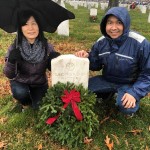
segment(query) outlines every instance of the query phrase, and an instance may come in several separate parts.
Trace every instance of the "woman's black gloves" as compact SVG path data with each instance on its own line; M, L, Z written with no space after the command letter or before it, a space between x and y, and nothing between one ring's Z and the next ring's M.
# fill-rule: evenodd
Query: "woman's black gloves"
M18 49L13 49L12 52L11 50L8 58L8 62L15 64L15 62L17 62L21 61L22 58L20 50L17 48Z
M61 55L60 54L59 52L51 52L49 55L49 59L51 59L52 61L52 59L57 57Z
M48 69L51 70L51 61L52 59L57 57L61 55L60 54L59 52L51 52L48 57Z

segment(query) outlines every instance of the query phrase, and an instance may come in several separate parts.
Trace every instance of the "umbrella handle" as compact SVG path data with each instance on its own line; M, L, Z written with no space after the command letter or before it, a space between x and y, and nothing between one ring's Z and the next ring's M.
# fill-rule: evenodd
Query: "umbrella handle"
M18 67L18 63L16 61L15 66L15 74L17 74Z
M18 47L18 29L17 32L16 39L16 43L15 46L17 50ZM18 63L16 61L15 66L15 74L17 74L18 67Z
M16 44L15 45L17 50L18 46L18 31L17 29L16 40Z

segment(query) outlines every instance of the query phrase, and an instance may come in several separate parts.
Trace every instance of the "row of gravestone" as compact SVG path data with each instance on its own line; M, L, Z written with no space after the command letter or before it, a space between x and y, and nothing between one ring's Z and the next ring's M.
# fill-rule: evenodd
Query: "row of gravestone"
M85 1L68 1L70 0L64 2L71 4L70 5L74 7L74 9L77 9L79 5L80 6L87 7L89 9L93 8L97 8L100 7L102 11L103 10L104 10L108 8L108 3L101 2L97 2ZM143 12L141 13L145 13L145 9L150 9L150 5L137 5L138 8L139 6L139 9ZM131 4L125 4L119 3L119 7L124 7L128 8L129 11L130 9Z
M67 21L64 21L59 25L57 31L59 36L60 35L69 36L69 20L65 20ZM97 17L97 10L98 7L99 6L95 4L97 4L99 3L93 2L92 1L91 6L94 6L95 5L95 7L97 7L97 8L92 8L90 10L90 16L94 16ZM140 5L138 6L142 13L146 13L147 7L144 5ZM101 9L106 9L106 6L108 6L108 3L101 3ZM130 10L130 5L119 4L121 5L119 6L125 7L129 8L127 9ZM61 2L59 4L63 7L65 8L65 5L63 1L59 1ZM73 5L76 6L75 8L77 8L77 2L78 1L73 1ZM148 23L150 23L150 12L148 18ZM72 2L71 0L70 2Z
M94 2L78 1L68 1L69 4L73 6L74 6L75 9L79 8L78 7L78 5L84 6L90 8L90 16L94 16L97 17L97 14L98 2ZM58 26L57 31L58 35L69 36L69 20L65 20L67 21L64 21ZM146 13L147 7L144 5L138 5L138 6L142 13ZM108 7L108 3L100 3L102 11L103 10L104 10ZM127 7L128 11L130 11L130 5L124 4L120 4L119 6L123 7ZM60 0L56 3L60 3L58 4L65 8L65 5L63 0ZM150 12L148 18L148 23L150 23ZM96 8L91 8L91 7L95 7Z

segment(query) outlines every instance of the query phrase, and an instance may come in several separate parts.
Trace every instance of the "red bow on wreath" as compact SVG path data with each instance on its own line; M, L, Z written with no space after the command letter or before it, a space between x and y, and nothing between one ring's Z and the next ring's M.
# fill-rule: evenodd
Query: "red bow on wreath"
M69 104L70 103L71 103L73 111L74 111L74 115L76 116L77 120L81 121L83 118L81 113L76 103L81 101L80 98L80 92L78 92L75 90L71 90L70 93L66 90L65 89L64 94L61 98L64 103L65 103L63 107L65 110L66 108ZM46 123L48 124L52 124L56 121L60 114L60 112L57 116L50 118L47 119Z

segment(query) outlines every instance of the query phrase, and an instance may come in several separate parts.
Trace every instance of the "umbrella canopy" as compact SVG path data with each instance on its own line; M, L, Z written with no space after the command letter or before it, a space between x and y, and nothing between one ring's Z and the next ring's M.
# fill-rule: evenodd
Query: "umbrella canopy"
M42 26L42 30L46 32L51 32L51 33L55 32L58 26L62 21L75 18L75 16L73 13L54 2L50 0L0 0L0 28L4 30L9 33L16 32L17 30L18 15L20 11L25 10L31 9L35 12L36 12L40 20Z

